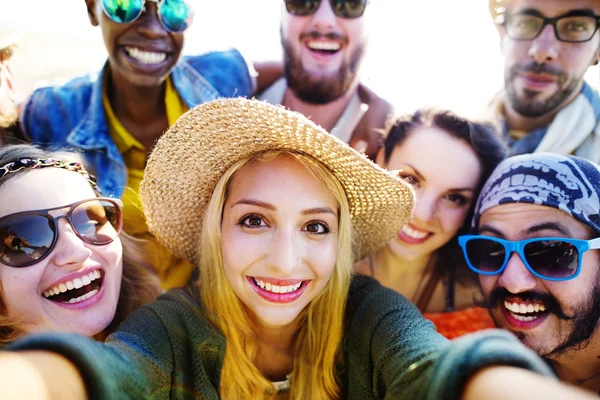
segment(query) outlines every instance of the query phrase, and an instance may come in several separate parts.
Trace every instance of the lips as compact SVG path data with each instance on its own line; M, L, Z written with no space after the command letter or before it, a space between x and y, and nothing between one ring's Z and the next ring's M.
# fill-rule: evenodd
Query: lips
M525 87L534 90L540 90L556 84L557 80L556 76L546 74L526 73L520 73L519 75Z
M433 234L433 233L418 228L411 224L406 224L401 230L398 234L398 238L404 242L408 244L419 244L423 243L429 239Z
M276 303L289 303L294 301L300 297L309 285L310 280L300 280L296 279L284 280L275 279L260 277L249 277L248 275L247 279L251 286L258 295L269 302Z
M79 303L88 299L98 294L102 286L104 278L104 274L99 268L90 272L85 273L71 279L68 279L53 285L48 289L43 291L42 296L48 300L58 303L73 304Z
M518 330L528 330L533 329L540 325L551 314L547 311L547 307L543 303L525 301L518 298L507 299L506 298L500 306L503 315L509 327Z

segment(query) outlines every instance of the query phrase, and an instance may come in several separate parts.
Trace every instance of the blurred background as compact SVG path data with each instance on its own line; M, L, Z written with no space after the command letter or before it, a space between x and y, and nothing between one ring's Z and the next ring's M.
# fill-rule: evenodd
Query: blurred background
M418 1L370 0L371 38L361 73L363 80L379 94L391 101L402 112L409 112L424 105L434 105L451 109L468 116L477 115L485 104L502 85L503 73L498 36L489 16L486 0L424 0ZM84 73L99 71L103 65L106 54L99 29L91 26L88 19L84 0L0 0L0 27L18 27L24 33L14 58L13 69L23 98L36 87L51 84L59 84ZM190 0L196 12L194 24L186 33L185 54L194 54L236 46L252 61L281 60L281 47L279 39L281 0ZM598 89L600 73L597 66L588 71L587 80Z

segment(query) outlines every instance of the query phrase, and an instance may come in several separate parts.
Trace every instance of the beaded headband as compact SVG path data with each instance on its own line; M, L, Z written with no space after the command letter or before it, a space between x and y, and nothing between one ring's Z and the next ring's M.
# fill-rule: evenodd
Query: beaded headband
M8 163L0 167L0 179L11 173L35 169L51 167L60 168L79 173L83 176L97 193L101 193L101 188L97 185L95 176L91 175L83 166L82 163L78 162L66 163L60 160L51 158L47 159L42 159L20 158L13 162Z

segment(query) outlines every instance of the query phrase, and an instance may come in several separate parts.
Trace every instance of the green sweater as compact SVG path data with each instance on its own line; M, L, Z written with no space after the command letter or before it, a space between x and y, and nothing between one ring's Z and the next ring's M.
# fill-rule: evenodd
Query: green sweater
M552 376L551 372L544 362L506 331L494 330L463 337L450 342L437 333L432 323L424 319L417 309L405 298L393 291L385 288L371 278L359 276L354 279L350 290L345 318L346 324L343 347L344 363L342 377L343 399L458 399L466 380L477 370L488 365L508 365L522 367ZM187 399L191 398L217 399L226 342L222 334L203 318L200 306L181 290L171 290L156 301L132 314L104 344L77 335L57 334L32 335L12 344L9 349L46 349L63 354L79 367L91 398L104 399Z

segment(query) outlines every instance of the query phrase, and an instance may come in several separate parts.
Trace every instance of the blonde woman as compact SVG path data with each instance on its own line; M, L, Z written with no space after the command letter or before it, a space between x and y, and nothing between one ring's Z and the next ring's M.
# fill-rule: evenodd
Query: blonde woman
M0 356L0 382L4 393L21 397L41 388L64 399L88 396L92 398L313 399L519 398L525 384L529 393L585 399L547 379L515 367L551 374L545 364L513 337L500 330L450 343L437 333L410 302L368 277L352 278L353 260L364 257L389 240L408 219L414 202L411 188L302 116L262 102L234 98L204 104L185 114L160 140L151 155L142 186L142 198L152 231L174 254L187 258L199 267L200 277L195 287L170 291L155 303L134 313L104 345L76 336L40 335L25 339L11 348L31 351ZM6 380L13 373L34 374L47 384L30 388ZM34 361L35 369L18 367L23 360ZM518 378L520 385L509 384Z

